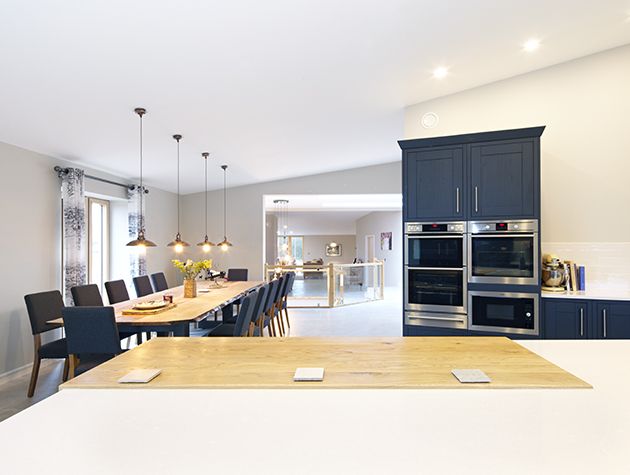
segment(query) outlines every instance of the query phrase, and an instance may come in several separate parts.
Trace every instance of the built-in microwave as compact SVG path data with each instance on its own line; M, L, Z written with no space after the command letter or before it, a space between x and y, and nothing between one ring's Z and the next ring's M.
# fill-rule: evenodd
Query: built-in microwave
M539 295L534 293L504 292L476 291L468 291L468 306L469 310L468 327L471 330L517 334L540 335L539 325Z
M469 223L468 246L468 283L478 283L529 285L539 285L539 265L538 220L511 220L509 221L475 221Z

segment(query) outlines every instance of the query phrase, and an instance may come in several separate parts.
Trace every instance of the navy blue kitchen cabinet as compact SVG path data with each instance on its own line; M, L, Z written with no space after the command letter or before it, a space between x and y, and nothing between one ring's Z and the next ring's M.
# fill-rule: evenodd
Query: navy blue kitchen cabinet
M403 221L429 221L479 219L507 219L540 218L540 137L544 130L545 126L529 128L398 141L403 153Z
M405 200L406 220L430 220L461 219L464 215L464 206L463 202L464 194L464 151L462 146L441 148L410 150L406 153L405 168Z
M601 339L630 339L630 302L597 301L595 305L594 325L593 337Z
M539 161L535 159L535 153L536 143L531 139L515 141L491 142L470 145L470 186L469 190L471 203L470 216L475 219L498 218L536 218L538 206L537 199L539 195L538 165Z
M544 339L584 339L588 338L590 334L591 326L589 319L592 316L590 310L591 306L589 302L585 300L559 299L545 299L543 305L544 319Z

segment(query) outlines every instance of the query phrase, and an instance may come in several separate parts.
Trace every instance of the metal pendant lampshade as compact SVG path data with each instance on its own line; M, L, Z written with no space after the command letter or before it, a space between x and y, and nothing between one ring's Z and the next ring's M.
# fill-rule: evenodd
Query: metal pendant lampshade
M227 201L226 172L228 165L222 165L221 168L223 169L224 175L223 204L224 208L223 212L224 216L224 240L220 242L216 245L222 249L220 250L226 251L234 245L227 239L226 223L227 223L226 211L227 207L226 205Z
M167 244L168 247L174 247L175 252L179 253L183 252L184 248L189 246L189 244L181 239L180 228L180 141L182 138L182 136L178 134L172 136L177 141L177 233L175 239Z
M143 202L143 196L145 192L143 185L143 115L146 114L146 109L142 108L137 108L133 110L140 117L140 185L139 208L139 218L137 238L127 243L126 246L143 248L148 247L156 247L156 244L145 237Z
M216 245L208 240L208 197L207 174L208 166L207 161L209 156L209 152L203 152L202 156L204 160L204 164L205 170L204 169L205 183L205 235L204 240L197 244L197 246L201 247L204 253L210 252L211 248Z

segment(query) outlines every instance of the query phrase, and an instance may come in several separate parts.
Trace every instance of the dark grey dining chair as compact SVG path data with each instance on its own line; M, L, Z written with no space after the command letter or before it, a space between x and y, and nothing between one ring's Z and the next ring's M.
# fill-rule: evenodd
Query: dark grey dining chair
M127 301L130 299L128 291L125 283L123 279L119 280L107 282L106 281L105 286L106 292L108 296L108 300L111 305L122 302Z
M66 332L67 348L69 359L69 377L71 378L96 366L121 353L120 340L113 307L86 307L63 307L62 314Z
M230 268L232 269L228 269L227 278L228 281L247 281L248 279L248 269L244 268Z
M283 316L286 320L287 328L290 329L290 323L288 309L288 297L292 291L296 276L295 272L291 272L286 273L288 281L283 293L282 300L279 310L280 314L280 321L284 326L283 320Z
M168 289L169 287L163 272L159 272L151 275L151 279L153 286L154 291L157 292L163 291Z
M71 288L71 292L75 306L103 306L103 301L98 286L95 284L89 284L87 285L76 286Z
M276 293L280 283L281 282L277 279L270 281L268 285L269 286L268 291L263 308L263 315L258 319L259 335L263 336L264 328L268 328L269 336L273 336L273 330L271 326L270 327L271 320L268 316L275 300Z
M270 289L270 285L267 283L259 288L257 297L252 314L251 321L251 329L250 336L262 336L260 332L260 320L264 318L264 306L266 305L267 299Z
M149 279L148 275L141 275L143 276L134 277L133 280L134 287L138 298L143 297L150 294L154 292Z
M63 381L67 380L69 367L66 339L62 338L41 345L41 335L49 331L61 328L62 324L49 324L47 322L61 317L64 304L62 296L58 290L29 294L24 296L34 341L34 357L30 381L27 394L29 398L33 396L36 387L41 361L43 359L66 359L63 374Z
M250 333L250 325L255 307L256 300L258 296L258 292L253 292L242 298L242 301L237 318L235 323L224 323L210 330L208 336L213 337L223 336L244 337Z

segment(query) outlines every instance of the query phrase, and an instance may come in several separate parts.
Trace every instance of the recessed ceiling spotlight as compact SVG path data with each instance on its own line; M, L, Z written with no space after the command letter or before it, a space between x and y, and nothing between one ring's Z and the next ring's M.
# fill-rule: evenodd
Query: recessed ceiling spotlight
M527 52L533 52L540 48L541 43L539 39L535 38L529 38L523 45L523 50Z
M449 72L448 68L442 66L437 68L433 71L433 77L436 79L441 79L445 78L448 74Z

